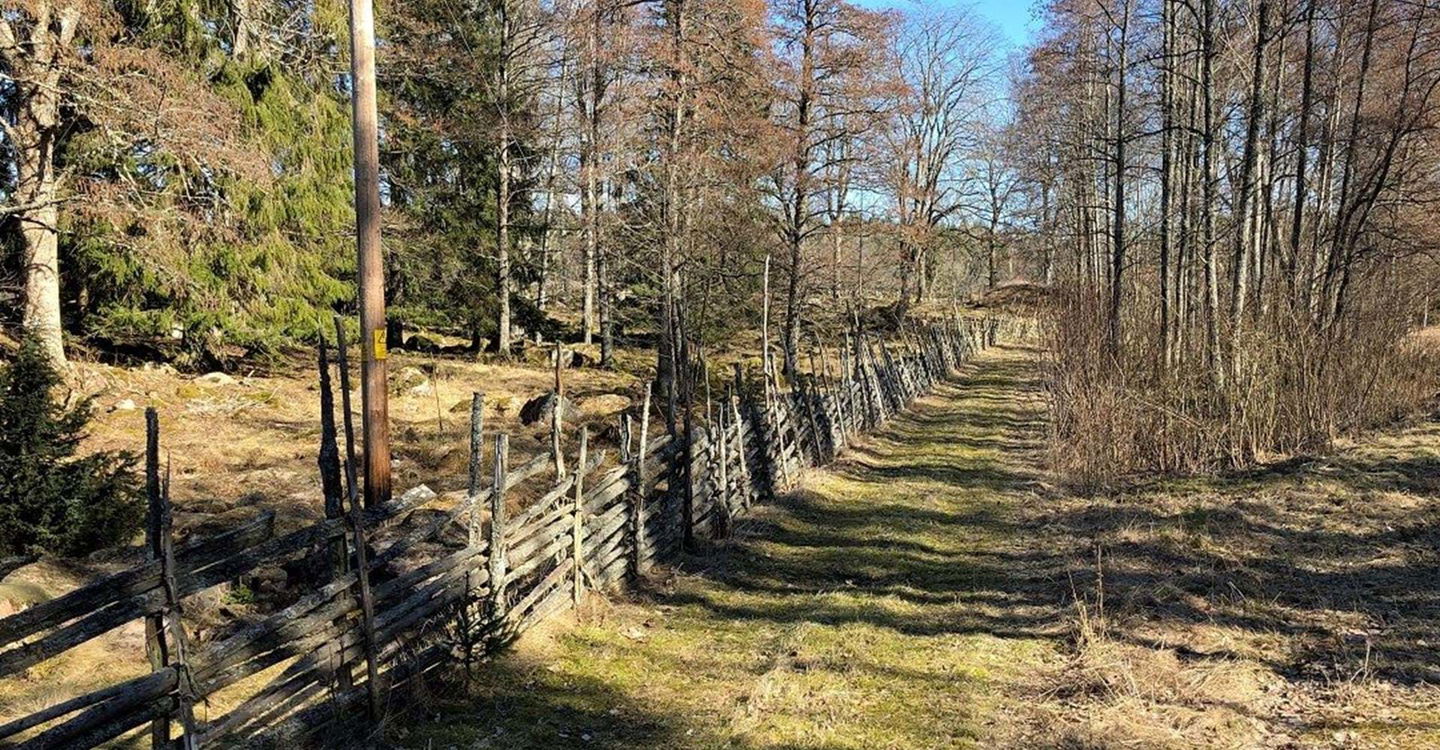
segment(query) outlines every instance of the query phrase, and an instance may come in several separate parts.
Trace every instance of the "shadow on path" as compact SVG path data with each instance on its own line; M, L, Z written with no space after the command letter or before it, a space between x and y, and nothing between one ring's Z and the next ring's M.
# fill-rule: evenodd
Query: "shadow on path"
M449 719L414 735L432 744L489 747L740 747L744 748L951 747L977 742L1024 747L1061 741L1051 725L1094 725L1083 703L1066 702L1038 682L1059 675L1074 655L1076 597L1093 602L1103 593L1108 632L1115 641L1181 662L1232 672L1243 661L1284 684L1280 692L1231 702L1164 692L1179 718L1151 718L1175 736L1185 736L1195 711L1245 716L1261 733L1232 735L1237 743L1325 730L1334 685L1362 678L1408 689L1440 680L1440 542L1435 523L1440 510L1440 425L1426 425L1332 459L1289 462L1246 473L1204 480L1159 480L1118 497L1079 497L1057 492L1042 474L1045 408L1033 350L1012 346L993 350L873 435L855 442L834 466L806 473L800 488L738 523L732 538L683 560L676 574L659 574L629 600L588 615L538 653L505 656L488 666L472 698ZM1404 731L1424 732L1430 717L1407 718ZM1106 709L1128 715L1123 701Z

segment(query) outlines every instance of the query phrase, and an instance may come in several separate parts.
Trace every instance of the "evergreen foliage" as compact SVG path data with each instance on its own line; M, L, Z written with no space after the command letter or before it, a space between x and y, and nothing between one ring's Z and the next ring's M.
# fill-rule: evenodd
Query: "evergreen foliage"
M69 406L57 402L52 395L61 378L35 341L24 341L14 361L0 372L0 555L47 551L65 554L79 554L127 541L140 528L145 512L135 476L135 456L125 452L96 452L77 458L76 453L93 410L91 398Z
M224 4L157 3L120 12L133 45L160 53L217 102L235 123L235 139L184 162L137 139L115 145L112 131L78 130L61 153L62 167L78 168L91 192L140 183L153 189L125 194L119 210L74 211L62 229L62 252L72 273L66 275L71 318L84 334L115 342L179 337L185 345L181 357L199 366L223 363L223 352L239 346L244 352L269 351L289 341L313 339L325 314L353 297L350 228L353 224L348 103L333 74L343 16L323 10L323 2L306 11L309 32L293 46L236 57L226 53ZM285 13L284 7L265 6L270 13Z
M55 156L56 172L66 175L59 235L63 314L69 331L102 346L160 353L183 367L221 369L242 357L312 340L332 312L350 313L354 307L353 201L346 8L336 0L231 3L185 0L99 0L100 19L86 25L80 44L89 51L73 75ZM494 336L497 161L493 133L498 105L485 81L498 48L498 20L493 3L463 9L432 0L382 7L380 86L385 245L390 316L406 325L442 328L480 338ZM535 101L510 102L516 172L511 179L511 260L517 309L527 313L526 329L555 333L545 315L527 309L519 291L538 278L528 255L543 233L531 200L541 157L530 142ZM21 277L18 219L0 216L7 275ZM252 13L246 52L236 53L236 8ZM0 311L17 320L19 299L11 296ZM0 84L0 117L14 103ZM138 97L124 82L151 80ZM13 189L10 176L0 176L0 198Z

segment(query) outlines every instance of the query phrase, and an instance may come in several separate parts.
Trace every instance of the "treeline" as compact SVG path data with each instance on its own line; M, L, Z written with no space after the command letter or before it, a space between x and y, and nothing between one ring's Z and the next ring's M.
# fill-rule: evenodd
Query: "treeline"
M1017 90L1019 136L1026 145L1021 165L1038 183L1032 226L1063 256L1056 263L1064 283L1052 329L1057 451L1071 468L1093 478L1139 469L1185 470L1251 461L1261 453L1323 449L1337 435L1400 416L1434 393L1434 363L1408 334L1425 319L1434 274L1437 89L1440 84L1440 11L1431 4L1374 0L1060 0L1046 6L1044 39L1031 51Z
M562 335L561 319L610 357L617 329L651 332L664 378L681 330L702 346L739 325L758 325L765 268L771 268L772 317L787 367L794 367L807 323L880 298L902 307L929 296L960 297L976 284L994 283L999 214L981 210L990 125L1005 82L995 32L963 13L901 15L868 11L841 0L653 0L409 0L377 8L383 202L392 345L402 344L404 327L425 327L467 337L473 348L509 351L525 337ZM161 348L205 364L313 338L329 312L354 309L347 8L340 0L7 0L0 22L0 105L4 118L3 229L8 271L3 313L63 360L63 336L114 348Z

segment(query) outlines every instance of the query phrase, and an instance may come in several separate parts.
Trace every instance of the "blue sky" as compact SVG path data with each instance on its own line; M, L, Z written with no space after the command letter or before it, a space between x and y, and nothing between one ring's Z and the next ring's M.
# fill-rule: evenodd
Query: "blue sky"
M870 8L921 9L928 7L970 7L996 25L1009 40L1012 50L1017 50L1028 41L1033 26L1030 0L898 0L857 0L857 4Z

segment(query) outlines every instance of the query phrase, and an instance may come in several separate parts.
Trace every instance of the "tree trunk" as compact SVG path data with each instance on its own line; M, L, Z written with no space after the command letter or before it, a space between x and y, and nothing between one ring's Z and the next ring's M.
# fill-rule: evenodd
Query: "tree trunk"
M682 220L680 162L689 78L684 66L687 16L685 0L666 0L663 10L669 29L672 48L668 74L671 86L663 167L664 189L661 205L663 238L660 268L662 291L657 347L657 383L669 406L676 401L675 365L678 356L674 317L679 303L680 283L678 266L682 247L681 238ZM674 435L676 427L674 410L666 408L667 432Z
M584 283L582 313L583 342L590 345L596 325L596 299L599 285L598 250L599 220L597 195L599 162L599 115L603 73L597 56L601 23L601 11L597 0L591 3L592 18L587 30L586 47L589 80L586 84L587 97L584 102L586 127L580 166L584 181L581 206L584 224Z
M1201 50L1201 95L1203 112L1202 145L1202 166L1203 194L1201 210L1201 245L1204 258L1205 320L1207 341L1206 352L1207 367L1218 385L1224 383L1224 373L1219 361L1220 350L1218 318L1220 312L1217 259L1214 246L1216 197L1218 183L1216 151L1218 145L1213 73L1215 55L1214 32L1215 0L1202 0L1203 9L1200 34Z
M1159 283L1159 333L1160 361L1163 368L1172 364L1171 343L1171 290L1170 281L1171 249L1171 215L1174 165L1172 160L1174 116L1173 68L1174 60L1174 11L1171 0L1161 0L1162 23L1161 80L1161 128L1162 132L1160 185L1160 238L1158 279Z
M1314 23L1317 0L1307 0L1305 14L1305 48L1302 77L1302 94L1296 129L1296 166L1293 203L1289 236L1289 255L1286 262L1285 274L1289 292L1288 296L1293 311L1299 302L1296 285L1299 271L1307 188L1307 175L1309 148L1309 122L1313 105L1314 38Z
M72 6L53 14L45 3L28 39L17 39L8 17L0 17L0 57L12 86L16 120L6 130L15 154L16 188L11 200L25 208L14 214L21 228L24 287L22 326L26 334L37 342L54 365L63 367L66 363L63 344L58 249L58 197L60 187L54 161L59 122L61 60L72 43L81 12Z
M1120 312L1123 290L1123 275L1126 251L1125 222L1126 143L1125 120L1127 101L1127 69L1129 6L1128 1L1121 12L1115 105L1114 164L1114 195L1110 284L1109 339L1111 351L1118 351L1121 331Z
M499 101L500 114L497 138L498 158L497 215L497 262L496 291L498 304L497 327L497 351L504 356L511 352L511 308L510 301L511 279L509 250L510 246L510 194L512 171L509 123L510 110L509 71L513 30L507 0L500 5L502 27L501 31L497 94Z
M252 5L252 0L230 0L229 7L231 30L231 56L237 59L243 59L250 54L254 32L254 25Z
M58 259L58 212L56 203L57 187L53 164L53 129L45 128L39 131L31 130L39 136L28 143L17 143L21 156L18 166L18 183L17 196L21 202L35 205L18 216L24 240L24 301L22 325L27 335L37 341L52 362L58 365L66 363L63 346ZM26 112L21 116L33 122L33 112Z
M1231 367L1235 367L1241 344L1240 332L1250 292L1250 276L1255 250L1254 244L1256 236L1250 225L1259 153L1259 133L1262 120L1266 70L1265 55L1269 34L1270 0L1259 0L1257 7L1257 31L1252 68L1252 78L1246 118L1247 122L1242 149L1242 161L1238 192L1234 208L1231 277L1230 321Z

